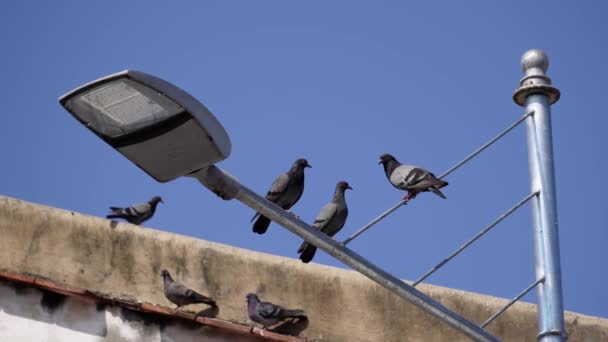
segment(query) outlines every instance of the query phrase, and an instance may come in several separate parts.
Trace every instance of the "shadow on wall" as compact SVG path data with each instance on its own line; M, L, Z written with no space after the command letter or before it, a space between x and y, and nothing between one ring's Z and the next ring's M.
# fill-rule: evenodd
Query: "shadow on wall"
M281 334L287 335L298 336L301 332L307 328L309 323L308 319L291 319L293 320L288 320L271 329L271 331Z
M32 327L32 321L46 323L50 329L53 325L93 336L106 337L108 330L105 312L101 307L69 298L60 294L0 280L0 317L4 317L5 323L1 336L20 336L38 333L42 332ZM5 316L5 315L14 316L14 320Z

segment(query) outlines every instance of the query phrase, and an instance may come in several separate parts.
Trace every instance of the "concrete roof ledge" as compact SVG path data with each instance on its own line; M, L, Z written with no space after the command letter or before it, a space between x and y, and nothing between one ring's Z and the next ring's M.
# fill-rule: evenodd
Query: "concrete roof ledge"
M295 327L291 333L307 338L328 341L468 341L466 337L355 272L316 264L302 264L299 260L270 255L156 230L144 228L0 196L0 269L19 274L32 274L77 288L131 298L161 306L172 305L163 297L160 270L166 268L178 279L195 289L216 299L219 307L218 318L247 323L244 299L245 293L256 292L263 299L292 308L303 308L309 316L308 326ZM419 289L472 321L481 323L505 304L508 300L456 290L422 284ZM518 302L488 327L489 331L505 341L536 341L536 305ZM569 341L608 341L608 320L571 313L566 313ZM195 311L204 310L206 305L190 306Z

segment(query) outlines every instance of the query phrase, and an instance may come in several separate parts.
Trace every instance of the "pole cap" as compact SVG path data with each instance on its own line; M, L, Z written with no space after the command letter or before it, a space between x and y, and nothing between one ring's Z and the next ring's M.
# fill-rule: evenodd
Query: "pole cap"
M521 60L521 66L525 76L520 81L521 87L514 92L513 99L518 105L525 106L526 98L531 95L540 94L548 95L550 104L557 102L560 98L560 94L559 90L551 85L551 79L545 75L549 65L549 60L545 52L539 49L530 49L523 54Z

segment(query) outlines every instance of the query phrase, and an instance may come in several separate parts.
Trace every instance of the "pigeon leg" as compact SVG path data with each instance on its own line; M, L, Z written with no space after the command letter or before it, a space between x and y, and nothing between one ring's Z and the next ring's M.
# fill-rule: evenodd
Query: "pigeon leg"
M174 311L176 312L174 313L181 313L181 306L177 305L177 306Z
M409 193L405 196L404 196L402 200L407 202L408 201L415 198L417 196L418 192L417 192L411 191L413 192L407 192Z

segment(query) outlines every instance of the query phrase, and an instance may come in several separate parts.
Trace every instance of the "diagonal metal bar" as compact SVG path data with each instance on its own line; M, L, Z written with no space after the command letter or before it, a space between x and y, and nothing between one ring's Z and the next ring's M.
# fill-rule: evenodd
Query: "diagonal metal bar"
M204 186L224 199L230 199L234 198L277 223L296 235L304 239L355 270L438 319L477 341L498 342L497 338L480 328L476 325L403 281L381 269L345 246L324 234L243 185L222 170L213 166L188 175L198 179Z
M534 113L534 111L530 111L525 114L517 120L511 125L507 128L501 132L485 144L483 145L466 157L460 162L455 165L440 175L439 178L441 179L447 176L470 160L475 157L489 147L508 133L516 127L521 123L528 117Z
M508 210L489 225L485 227L485 228L459 248L449 256L442 261L431 269L412 284L412 286L416 286L442 267L465 249L497 225L533 197L538 195L540 193L538 191L528 195L523 199Z
M438 178L444 178L459 168L482 152L504 136L516 127L528 117L534 114L534 111L530 111L525 114L508 127L493 138L446 171L441 174ZM345 246L357 237L403 205L409 201L405 200L402 200L361 228L347 239L342 242Z
M545 278L543 277L537 280L527 288L515 297L513 299L497 312L489 318L483 323L481 325L482 329L483 328L489 324L497 318L516 302L519 300L539 284L545 280Z
M357 237L387 216L403 205L408 201L406 200L401 200L401 201L380 215L363 227L356 232L348 238L341 243L344 245L346 245Z

